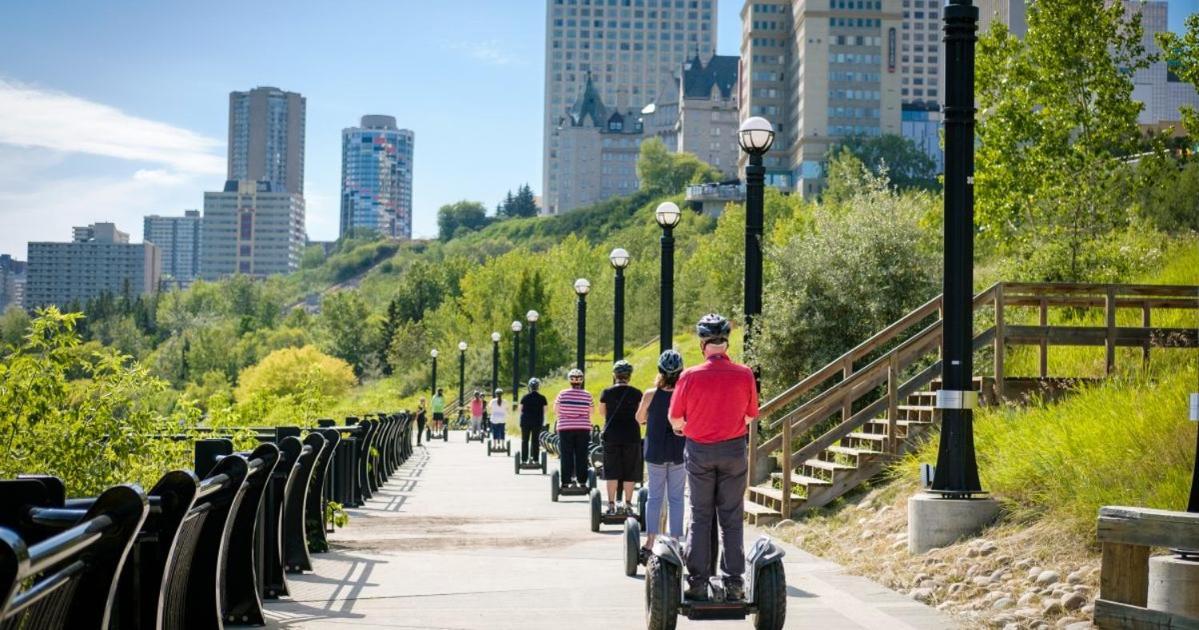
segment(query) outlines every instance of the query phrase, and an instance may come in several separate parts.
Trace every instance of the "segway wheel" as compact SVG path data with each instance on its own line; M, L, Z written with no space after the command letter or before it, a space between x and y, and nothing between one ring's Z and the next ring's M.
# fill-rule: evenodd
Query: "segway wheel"
M636 576L639 557L641 529L637 519L631 518L626 519L624 532L625 552L624 556L625 564L625 575L631 577Z
M646 510L648 499L648 494L647 489L643 487L637 490L638 511L637 512L638 515L637 520L640 527L644 529L646 526Z
M551 473L550 483L551 487L551 502L558 502L560 490L560 472L556 470Z
M443 428L443 434L442 436L443 442L448 442L448 427L444 427L446 428Z
M431 441L432 439L432 432L431 428L426 428L425 437L425 441L426 443Z
M505 444L505 451L506 455L510 455L511 453L511 441L506 441Z
M677 624L678 608L682 600L680 568L655 555L650 555L646 567L646 611L647 629L652 630L674 630Z
M488 458L489 457L490 457L492 453L492 450L490 444L488 444L485 439L485 441L484 442Z
M754 597L756 601L758 613L753 617L755 630L780 630L784 627L786 616L786 585L784 568L782 562L774 562L761 568L758 573L754 585Z
M519 475L521 471L521 465L520 456L518 452L517 455L513 457L514 465L514 474Z
M596 533L600 531L601 517L601 498L598 490L592 489L589 494L590 504L590 521L591 531Z
M588 468L588 478L587 483L590 490L595 490L597 486L596 477L596 472L594 468Z
M543 451L540 455L541 472L544 476L547 472L548 466L548 459L547 454Z

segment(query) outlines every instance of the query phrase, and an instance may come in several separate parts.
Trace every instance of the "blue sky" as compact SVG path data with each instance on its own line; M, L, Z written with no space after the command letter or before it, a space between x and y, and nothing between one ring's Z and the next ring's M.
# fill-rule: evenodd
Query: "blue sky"
M325 241L337 237L341 128L356 124L362 114L389 114L415 132L414 231L420 237L436 233L436 208L459 199L476 199L492 208L507 190L527 182L540 192L545 0L387 0L348 2L308 0L15 1L0 1L0 252L24 258L28 240L66 240L71 226L109 219L140 241L143 214L173 214L202 206L203 191L219 189L224 180L228 92L269 84L307 96L306 194L309 237ZM720 0L718 51L736 55L741 0ZM1199 8L1199 0L1171 0L1171 24Z

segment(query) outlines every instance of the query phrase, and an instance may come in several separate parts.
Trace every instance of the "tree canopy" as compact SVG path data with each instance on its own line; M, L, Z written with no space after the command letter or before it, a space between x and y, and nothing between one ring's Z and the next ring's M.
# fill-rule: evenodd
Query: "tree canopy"
M859 161L875 176L886 174L887 181L896 189L931 189L937 186L936 162L909 139L895 134L885 134L878 137L855 135L844 138L829 150L829 159L843 152L851 154Z
M686 186L691 184L720 181L721 172L690 153L671 153L659 138L655 137L642 142L636 166L636 170L641 189L654 194L678 194L683 192Z
M462 200L451 204L443 205L438 211L438 217L439 239L443 242L470 232L479 230L487 226L490 221L486 214L486 208L479 202Z

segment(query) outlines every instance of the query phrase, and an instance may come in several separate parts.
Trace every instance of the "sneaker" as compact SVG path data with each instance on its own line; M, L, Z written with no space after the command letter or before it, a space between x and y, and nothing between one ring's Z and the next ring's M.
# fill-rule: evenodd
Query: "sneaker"
M707 601L709 598L708 584L706 580L700 581L699 580L693 581L689 580L689 585L684 594L684 599L691 601Z
M725 579L724 581L725 597L726 601L735 602L745 600L745 595L744 586L740 580L735 580Z
M639 548L638 555L638 563L643 566L647 564L648 559L652 552L649 548L643 546Z

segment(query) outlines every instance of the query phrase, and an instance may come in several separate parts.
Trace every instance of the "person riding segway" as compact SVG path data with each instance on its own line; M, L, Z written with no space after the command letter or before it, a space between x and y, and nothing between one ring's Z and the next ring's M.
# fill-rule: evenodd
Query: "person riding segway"
M510 442L506 440L506 417L507 411L502 399L503 390L497 388L494 393L494 397L487 406L490 417L490 441L487 446L488 455L501 452L510 456Z
M681 539L683 532L686 472L683 465L685 438L671 426L668 412L675 385L683 369L683 358L676 350L668 349L661 354L658 361L658 375L653 388L646 391L636 413L636 420L645 427L644 456L648 470L647 499L645 519L647 536L643 547L640 539L641 527L637 519L627 519L625 526L625 575L635 576L637 566L645 564L651 552L655 538L662 525L663 508L669 504L669 536Z
M606 481L607 499L606 509L602 509L598 490L591 492L592 513L591 517L592 531L598 531L600 523L613 524L623 524L628 517L634 517L639 521L644 516L643 504L644 496L642 492L634 493L634 485L642 481L641 432L636 420L636 411L642 395L641 391L628 384L633 372L632 364L620 359L613 366L613 385L601 393L599 410L605 421L601 435L603 476ZM633 509L633 503L636 499L639 508Z
M516 456L515 467L515 473L519 475L521 470L540 468L542 474L546 474L548 466L548 456L544 451L539 454L540 436L544 423L544 413L548 403L547 399L539 392L540 382L536 377L528 380L528 393L522 397L518 406L521 432L521 447Z
M432 426L427 430L426 437L426 441L431 441L434 435L444 438L446 434L445 417L445 401L443 393L443 388L438 388L431 400Z
M593 473L589 473L588 458L592 426L591 419L594 402L592 395L583 387L584 373L576 368L568 373L569 387L558 393L554 402L560 461L560 470L551 474L551 499L556 502L560 494L582 495L588 492Z
M759 415L756 380L750 368L733 363L727 355L731 326L720 314L705 315L696 326L705 362L682 372L671 400L669 413L672 426L685 434L684 459L690 493L691 515L686 549L669 536L658 536L647 564L647 619L650 629L673 628L679 611L694 619L740 619L753 613L758 630L778 630L785 624L786 592L782 550L764 535L756 541L749 553L749 572L743 544L743 504L748 468L746 445L747 424ZM717 548L713 535L717 522L721 533L720 584L713 584ZM679 593L684 563L688 574L686 591Z
M466 442L476 441L483 442L486 436L484 432L483 425L484 413L485 405L482 393L474 390L469 406L470 412L470 425L466 435Z

